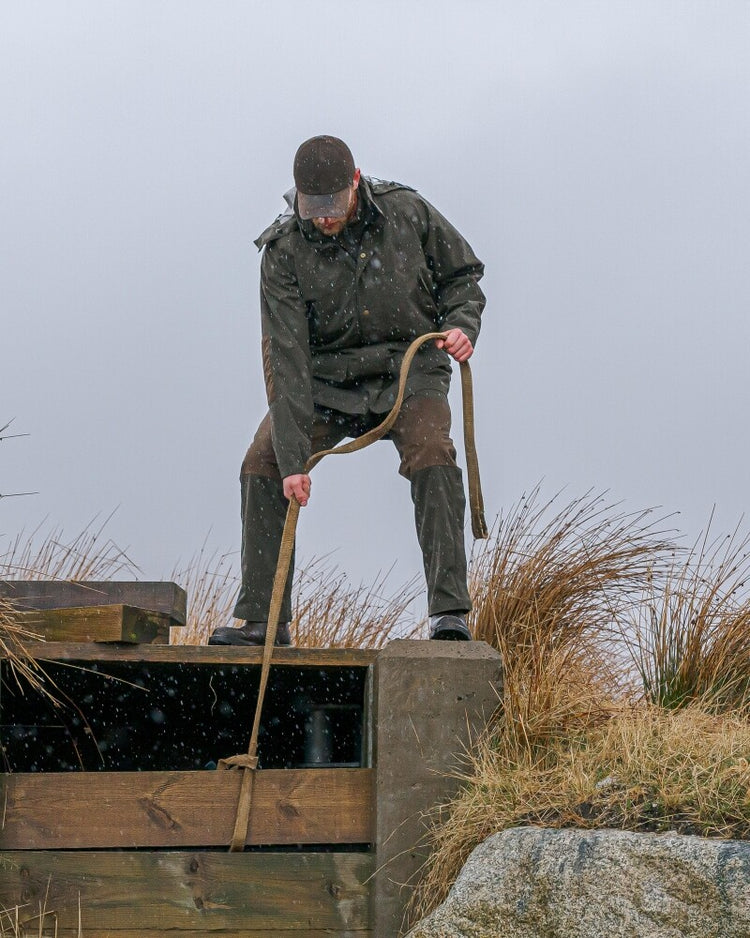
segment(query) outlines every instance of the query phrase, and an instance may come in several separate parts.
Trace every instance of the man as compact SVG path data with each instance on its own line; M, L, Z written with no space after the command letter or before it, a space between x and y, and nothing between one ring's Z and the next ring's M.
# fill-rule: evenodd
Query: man
M451 374L449 356L461 363L472 355L485 299L478 285L484 267L456 229L414 190L402 185L362 177L346 144L333 136L316 136L299 146L294 163L295 188L285 195L291 210L277 219L255 242L263 252L261 267L262 354L269 409L247 453L241 469L242 523L242 584L233 615L245 624L215 629L208 644L257 645L264 643L273 579L288 500L295 497L302 507L310 500L311 482L304 465L312 453L334 446L345 437L357 437L379 423L394 403L401 360L411 340L430 331L446 332L446 339L423 345L413 362L400 415L389 434L400 454L400 473L410 481L418 539L423 553L432 639L470 640L465 614L470 610L463 529L465 497L450 432L451 418L447 395ZM276 639L277 644L290 644L292 573L290 569Z

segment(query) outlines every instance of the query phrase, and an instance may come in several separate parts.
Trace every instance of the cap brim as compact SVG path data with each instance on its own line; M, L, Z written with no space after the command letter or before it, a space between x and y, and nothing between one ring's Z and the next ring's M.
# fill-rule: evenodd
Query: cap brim
M331 194L316 195L297 192L297 208L299 216L303 219L320 218L342 218L347 216L349 201L349 187L348 187Z

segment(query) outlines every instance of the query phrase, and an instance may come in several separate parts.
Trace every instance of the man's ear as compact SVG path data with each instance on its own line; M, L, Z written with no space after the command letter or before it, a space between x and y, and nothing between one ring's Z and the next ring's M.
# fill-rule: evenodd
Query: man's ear
M353 178L352 186L355 190L358 187L361 175L361 171L358 167L355 171Z

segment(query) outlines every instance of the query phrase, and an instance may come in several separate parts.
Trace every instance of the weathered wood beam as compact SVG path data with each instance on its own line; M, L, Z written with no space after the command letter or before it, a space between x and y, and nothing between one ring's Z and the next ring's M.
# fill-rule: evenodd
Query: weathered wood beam
M57 927L57 933L77 934L79 909L83 935L90 938L176 935L273 935L297 931L301 935L367 933L369 926L367 882L373 871L373 857L365 853L314 853L130 852L33 851L0 853L0 907L11 910L18 905L20 921L31 923L28 933L35 934L41 911L47 925Z
M121 604L65 608L10 613L10 619L28 631L36 634L48 642L123 642L135 644L157 642L168 645L170 626L174 624L168 616Z
M374 933L369 929L349 928L345 930L317 929L306 928L301 930L294 930L284 927L279 929L266 928L262 930L228 929L213 930L208 933L216 938L273 938L273 936L292 938L295 934L302 935L306 938L359 938L374 938ZM202 925L199 930L174 929L167 933L161 929L157 930L97 928L95 924L88 924L83 938L206 938L207 931ZM44 938L48 935L58 938L81 938L81 932L76 928L58 928L54 931L55 921L51 912L47 918L49 930L44 932ZM36 938L38 931L32 931L36 921L27 924L26 933L31 938Z
M173 582L111 581L30 580L0 580L0 596L12 602L21 610L40 610L56 608L99 606L113 604L128 605L169 616L177 624L186 624L186 591Z
M216 938L273 938L273 936L292 938L295 934L300 934L307 938L371 938L376 938L370 929L349 928L345 930L317 929L307 928L300 930L294 930L284 927L279 929L267 928L262 930L228 929L213 930L208 933ZM206 938L207 932L203 926L198 930L173 929L168 933L162 930L129 929L125 930L109 928L101 929L89 923L82 938L167 938ZM44 931L44 938L49 934L59 938L81 938L81 934L77 928L58 928L54 932L54 918L50 912L47 919L50 931ZM38 931L32 931L35 922L30 922L31 928L27 925L26 934L33 938L38 935Z
M0 805L4 805L4 818L0 836L0 849L96 849L101 848L217 846L230 844L240 786L240 771L219 769L214 771L58 773L7 774L0 776ZM247 845L257 845L369 843L372 838L372 769L261 770L256 773Z
M23 644L33 659L54 661L81 661L85 662L128 661L183 664L260 665L263 657L263 647L237 646L141 645L133 646L64 642L47 643L30 641ZM273 665L296 667L348 667L366 667L374 662L378 654L378 649L336 648L312 648L278 647L273 651Z

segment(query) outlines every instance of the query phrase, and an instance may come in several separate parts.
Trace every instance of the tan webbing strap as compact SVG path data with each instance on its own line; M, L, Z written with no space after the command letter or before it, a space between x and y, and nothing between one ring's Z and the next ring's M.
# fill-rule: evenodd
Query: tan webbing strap
M472 532L475 539L487 539L489 535L485 517L474 431L473 381L471 371L468 362L463 362L460 366L462 393L463 427L465 452Z
M242 777L234 829L229 850L233 852L243 851L248 832L254 777L258 762L257 749L261 717L285 586L291 561L300 506L293 497L289 502L282 536L269 611L259 689L248 752L218 761L221 768L239 767L242 772ZM489 535L485 519L474 436L473 395L471 373L468 361L460 364L461 371L464 435L472 529L475 538L485 538ZM305 472L309 472L324 456L355 452L382 438L394 425L403 402L408 375L413 359L422 344L430 340L445 338L445 332L427 333L413 341L406 351L401 365L397 395L394 405L384 420L376 427L350 442L313 454L306 463Z

